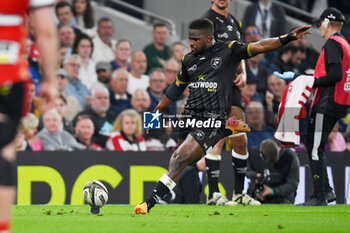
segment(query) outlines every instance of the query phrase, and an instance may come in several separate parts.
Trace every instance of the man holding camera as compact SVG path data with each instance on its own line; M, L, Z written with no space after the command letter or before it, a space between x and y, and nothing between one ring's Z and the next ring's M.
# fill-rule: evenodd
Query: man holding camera
M267 139L262 142L260 146L254 147L250 150L249 155L248 164L246 176L251 179L251 182L248 189L248 194L254 198L256 198L263 203L295 204L294 203L297 188L299 183L299 161L296 153L292 149L279 147L276 142L270 139Z

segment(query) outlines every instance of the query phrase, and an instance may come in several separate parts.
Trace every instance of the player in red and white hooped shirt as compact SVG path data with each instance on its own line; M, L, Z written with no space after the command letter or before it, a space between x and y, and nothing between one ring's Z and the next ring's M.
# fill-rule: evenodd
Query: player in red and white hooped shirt
M26 82L30 79L28 68L26 50L26 43L27 31L25 27L25 20L28 13L34 27L36 40L42 59L42 68L45 79L41 86L41 95L48 108L53 106L53 100L56 92L54 71L56 62L57 40L56 29L53 18L51 6L55 2L52 0L13 0L9 1L0 1L0 233L6 233L10 232L10 213L11 207L14 201L16 190L15 186L16 182L15 149L14 140L19 122L22 115L26 112L28 99L26 97Z
M142 132L142 124L140 115L133 109L128 109L120 113L113 125L113 132L110 136L106 144L106 149L114 151L146 151L145 139L141 136Z

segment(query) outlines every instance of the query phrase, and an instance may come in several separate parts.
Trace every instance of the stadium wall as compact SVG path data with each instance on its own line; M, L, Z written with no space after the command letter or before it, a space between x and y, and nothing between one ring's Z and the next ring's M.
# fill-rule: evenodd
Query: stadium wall
M18 187L17 204L23 205L36 204L83 204L83 187L90 180L96 179L104 182L109 190L109 204L134 204L142 202L145 196L149 194L157 181L166 171L171 152L89 152L85 151L67 152L58 151L56 152L20 152L18 155ZM349 153L327 153L329 177L331 181L331 186L335 187L338 203L345 203L350 204L350 158ZM311 187L312 183L307 163L307 155L304 153L300 155L301 168L300 166L300 182L296 199L296 203L300 203L304 202L305 198L311 196ZM220 182L222 185L222 193L231 196L233 187L232 179L233 173L231 163L231 157L228 152L222 157ZM203 177L203 187L206 186L205 174ZM201 200L205 203L205 196L202 192Z

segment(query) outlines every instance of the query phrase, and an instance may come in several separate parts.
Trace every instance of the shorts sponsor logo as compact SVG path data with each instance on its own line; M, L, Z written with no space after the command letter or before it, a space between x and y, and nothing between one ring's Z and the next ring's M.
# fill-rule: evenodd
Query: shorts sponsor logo
M198 140L203 140L205 136L205 133L201 130L197 130L196 129L195 134Z
M208 149L208 145L205 143L204 142L203 146L205 149L206 151Z
M217 132L217 129L214 129L209 136L209 139L215 136Z

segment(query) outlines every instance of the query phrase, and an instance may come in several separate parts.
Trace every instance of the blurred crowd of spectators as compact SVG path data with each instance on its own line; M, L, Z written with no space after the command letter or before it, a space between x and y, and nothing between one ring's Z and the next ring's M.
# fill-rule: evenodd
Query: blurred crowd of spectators
M35 151L46 150L80 150L157 151L174 150L176 146L174 132L169 128L145 134L142 124L143 112L154 109L181 68L181 59L188 51L188 46L180 41L167 45L168 30L165 24L158 23L153 26L153 40L146 45L142 51L135 51L127 36L117 41L113 38L115 26L110 18L105 17L95 20L90 0L57 0L54 9L57 22L59 42L56 76L59 95L55 101L55 108L46 112L42 111L42 101L37 95L41 78L40 58L34 42L29 21L28 53L32 80L30 84L31 102L31 113L22 119L17 138L17 150L31 150ZM246 61L247 71L247 85L241 90L246 107L246 119L252 130L248 135L249 148L260 144L264 139L272 137L277 124L277 111L286 83L272 74L273 71L293 71L299 74L312 73L319 53L306 43L305 38L294 42L277 52L257 56ZM242 21L244 42L248 43L272 36L277 36L287 32L284 10L269 1L264 12L257 6L265 1L261 1L248 7ZM329 150L336 151L350 150L350 131L347 125L350 120L350 113L347 118L337 124L329 139ZM188 95L187 90L181 99L168 108L164 113L174 116L181 111Z

